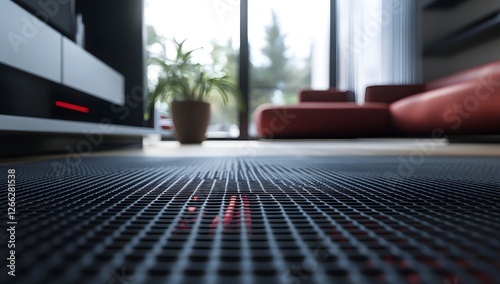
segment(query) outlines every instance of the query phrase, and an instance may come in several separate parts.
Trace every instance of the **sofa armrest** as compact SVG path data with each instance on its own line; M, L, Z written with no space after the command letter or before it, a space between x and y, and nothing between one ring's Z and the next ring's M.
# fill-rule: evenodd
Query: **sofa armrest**
M424 92L425 88L423 84L414 84L412 85L384 85L370 86L366 88L365 97L365 102L373 102L392 103L400 99L419 93Z
M340 91L333 88L328 90L303 90L299 92L299 102L354 102L354 94L349 91Z
M434 135L444 138L443 134L450 135L496 135L500 134L500 114L499 110L500 102L500 84L493 82L476 82L471 80L425 92L419 95L407 97L389 105L394 129L398 132L403 134Z

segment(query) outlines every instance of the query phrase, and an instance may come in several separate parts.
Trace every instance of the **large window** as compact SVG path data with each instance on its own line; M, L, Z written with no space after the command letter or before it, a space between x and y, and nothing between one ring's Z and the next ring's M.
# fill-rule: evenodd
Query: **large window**
M274 0L257 0L248 2L248 31L250 50L250 76L249 115L251 116L257 106L266 103L281 104L297 102L297 90L307 88L324 89L329 88L330 0L300 1ZM250 116L249 135L256 136L253 121Z
M249 1L229 0L146 0L145 18L147 25L152 27L157 34L169 39L183 40L187 38L186 44L188 48L204 47L197 54L199 61L220 64L235 77L248 83L249 90L242 90L247 94L248 120L248 132L250 137L256 135L252 117L256 107L265 103L283 104L297 102L297 92L304 88L325 89L329 87L330 71L330 0L315 0L314 2L302 0L291 1L283 0L253 0ZM238 109L235 103L225 108L221 101L215 100L212 103L212 119L207 134L208 138L219 137L236 138L240 134ZM248 71L248 78L239 78L240 29L248 33L249 48L243 47L242 54L249 54ZM243 9L247 14L248 22L240 22L240 2L248 6ZM155 78L154 70L148 70L148 80L153 83ZM161 104L160 108L164 113L167 107ZM149 49L155 50L154 44L150 43Z

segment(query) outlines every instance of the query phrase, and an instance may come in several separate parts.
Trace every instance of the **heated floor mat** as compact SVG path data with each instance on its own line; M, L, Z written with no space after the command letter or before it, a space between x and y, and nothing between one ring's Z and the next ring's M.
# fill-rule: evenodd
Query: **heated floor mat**
M7 203L8 167L1 167L3 194L1 199L2 229L0 233L1 283L260 283L451 283L500 283L500 159L493 158L379 157L274 157L126 158L122 157L74 158L15 165L15 204ZM15 221L15 277L8 276L11 249L7 247L12 238L9 221ZM6 208L15 205L15 219L9 220Z

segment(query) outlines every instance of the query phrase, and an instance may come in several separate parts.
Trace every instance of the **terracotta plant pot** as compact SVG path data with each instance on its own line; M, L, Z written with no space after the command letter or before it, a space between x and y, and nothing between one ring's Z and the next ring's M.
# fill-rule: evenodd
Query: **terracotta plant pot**
M184 101L174 101L172 104L172 117L175 128L175 134L178 141L183 144L201 144L205 139L205 135L210 119L210 104L205 102L191 101L186 102Z

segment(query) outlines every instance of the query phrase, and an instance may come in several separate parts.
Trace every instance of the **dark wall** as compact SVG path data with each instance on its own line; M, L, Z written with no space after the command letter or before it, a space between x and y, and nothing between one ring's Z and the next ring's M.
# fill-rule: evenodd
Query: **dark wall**
M458 36L464 35L478 27L494 15L500 15L500 1L496 0L468 0L464 1L457 1L458 4L447 7L429 8L423 10L422 21L422 31L424 51L433 45L438 48L444 44L448 44ZM500 32L500 25L484 32L484 33L466 38L463 42L435 54L425 54L423 64L424 80L428 81L434 79L465 69L488 62L500 59ZM426 2L437 2L435 1L423 1ZM488 27L488 23L486 23L485 27Z
M139 126L144 125L143 116L145 89L145 61L143 11L143 0L108 0L104 1L94 0L77 0L76 5L77 13L82 13L85 27L85 49L125 76L126 80L125 90L127 106L113 108L119 115L120 123Z
M74 16L75 0L55 1L57 0L12 0L16 3L37 16L39 18L46 22L69 38L74 39L75 34L75 18Z

